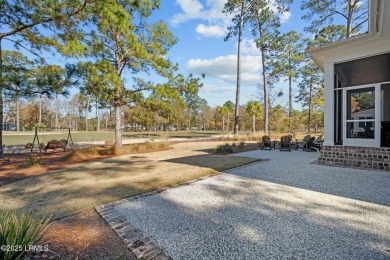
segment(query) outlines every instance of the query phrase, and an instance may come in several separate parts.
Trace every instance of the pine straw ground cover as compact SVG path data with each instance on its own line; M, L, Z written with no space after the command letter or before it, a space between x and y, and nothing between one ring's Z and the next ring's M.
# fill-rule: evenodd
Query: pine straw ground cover
M0 187L0 211L11 210L20 211L24 209L28 209L40 215L52 215L53 223L47 230L39 243L48 243L53 256L62 259L86 258L91 259L109 259L114 257L109 252L116 252L115 257L122 258L128 258L122 249L116 249L121 245L112 232L108 232L104 225L91 209L96 206L145 192L181 183L215 173L219 171L257 161L257 159L234 156L208 154L209 150L214 148L222 142L197 142L195 143L180 143L172 145L172 150L147 153L128 154L71 165L65 168L52 170L44 174L28 177Z
M31 153L22 153L6 154L5 156L7 160L5 164L0 161L0 186L31 176L44 174L50 170L59 169L78 163L102 159L120 155L129 154L150 152L167 150L172 148L165 142L148 142L136 144L126 145L119 149L114 149L113 146L97 146L74 149L69 149L65 152L62 152L62 149L54 150L49 150L43 153L38 164L28 166Z

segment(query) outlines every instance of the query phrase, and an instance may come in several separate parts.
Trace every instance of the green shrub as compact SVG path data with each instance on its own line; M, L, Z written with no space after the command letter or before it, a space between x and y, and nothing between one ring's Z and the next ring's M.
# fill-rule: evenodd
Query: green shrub
M232 144L233 147L236 147L237 145L234 141Z
M22 248L22 249L27 248L35 243L42 233L46 227L50 218L44 218L41 220L35 220L28 212L24 212L20 217L14 212L5 212L0 214L0 246L7 248L7 246L17 246L18 250L0 250L0 259L8 260L11 259L18 259L28 251L21 250L18 249Z
M238 145L239 149L242 150L243 150L244 146L245 146L245 142L241 141Z
M233 153L233 146L228 143L224 143L226 144L220 145L216 148L216 153L222 154L227 153Z
M27 168L31 167L35 165L38 165L41 161L41 157L39 153L32 153L31 155L30 153L26 159L26 166Z

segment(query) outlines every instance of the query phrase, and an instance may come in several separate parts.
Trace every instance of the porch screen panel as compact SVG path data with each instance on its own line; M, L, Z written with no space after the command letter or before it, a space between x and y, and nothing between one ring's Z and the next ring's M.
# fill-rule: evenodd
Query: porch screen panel
M370 87L368 88L364 88L349 90L347 92L347 111L346 120L347 138L370 139L375 139L375 87Z
M347 62L343 63L335 64L335 71L341 82L341 87L346 87L364 85L385 82L390 82L390 52L385 54L379 55Z

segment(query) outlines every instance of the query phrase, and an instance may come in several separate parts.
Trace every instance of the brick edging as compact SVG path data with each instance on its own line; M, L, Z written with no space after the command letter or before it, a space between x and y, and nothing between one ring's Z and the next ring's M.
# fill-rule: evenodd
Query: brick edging
M172 260L172 258L165 253L152 239L147 236L143 234L143 232L132 225L115 207L115 206L123 204L129 202L126 198L118 201L111 203L106 204L95 207L95 209L100 216L109 224L111 228L122 240L126 245L126 246L138 259L151 260Z
M166 252L157 245L158 244L140 230L131 224L115 207L122 204L130 202L130 201L160 193L168 189L186 185L214 176L221 174L219 173L214 173L199 178L182 183L169 186L168 187L144 193L110 203L105 204L95 207L96 212L102 217L111 228L120 238L126 245L129 250L139 259L148 260L174 260Z

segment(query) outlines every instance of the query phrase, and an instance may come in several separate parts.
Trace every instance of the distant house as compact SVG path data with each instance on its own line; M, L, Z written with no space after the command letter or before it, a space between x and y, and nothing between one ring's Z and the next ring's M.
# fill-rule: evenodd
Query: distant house
M390 0L369 0L369 16L368 33L346 39L320 47L312 48L306 51L324 72L325 76L325 101L324 148L320 158L320 162L328 164L345 165L357 167L385 169L390 170L390 149L385 148L390 146Z
M9 122L3 122L3 131L14 131L16 130L16 126L15 123Z

